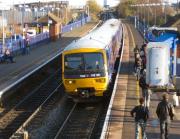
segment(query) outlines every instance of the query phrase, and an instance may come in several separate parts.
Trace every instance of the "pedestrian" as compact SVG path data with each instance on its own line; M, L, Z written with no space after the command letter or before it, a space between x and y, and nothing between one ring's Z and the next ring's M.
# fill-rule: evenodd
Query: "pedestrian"
M141 69L142 65L142 58L141 60L140 54L136 54L134 65L134 69L136 73L138 67L139 68Z
M136 57L136 54L139 54L139 49L137 44L136 46L133 51L134 51L134 57Z
M146 69L146 58L145 51L141 49L140 54L140 56L142 60L142 68L145 69Z
M142 138L143 139L147 139L146 132L146 123L149 117L149 112L148 108L144 106L144 98L140 98L139 101L140 105L134 107L131 111L131 116L134 117L134 112L135 114L135 139L139 139L140 128L141 128Z
M23 35L23 40L22 51L22 55L25 55L26 53L26 40L24 36Z
M148 108L150 105L150 98L151 92L149 88L148 89L148 84L146 84L146 70L143 70L143 74L142 72L140 79L139 80L139 86L141 87L142 91L142 95L145 100L145 104Z
M26 54L30 54L30 48L29 39L27 37L26 42Z
M11 63L15 63L13 56L10 50L8 49L10 48L6 48L4 55L4 59L7 60L9 59Z
M168 139L169 132L169 128L171 120L173 120L174 114L174 110L173 105L169 102L168 101L168 94L166 93L167 94L163 94L161 102L158 105L156 111L156 113L160 122L160 139Z

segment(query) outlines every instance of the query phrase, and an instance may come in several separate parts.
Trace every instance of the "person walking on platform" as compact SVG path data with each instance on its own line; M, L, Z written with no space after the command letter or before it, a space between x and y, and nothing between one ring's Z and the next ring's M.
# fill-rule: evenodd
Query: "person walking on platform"
M134 57L136 57L136 54L139 54L139 49L137 44L136 46L133 51L134 51Z
M133 51L134 51L134 60L135 58L134 65L134 69L137 80L139 80L142 68L142 58L141 60L139 49L137 45L136 46Z
M30 54L30 47L29 40L30 39L26 38L26 46L25 44L26 50L26 54Z
M131 111L131 116L134 117L134 112L135 114L135 139L139 139L140 127L141 129L142 136L143 138L141 139L147 139L146 132L146 123L149 117L149 112L148 108L144 106L144 98L140 98L139 101L140 105L134 107Z
M146 70L144 70L142 75L141 76L139 80L139 86L141 87L142 91L142 95L145 100L145 104L148 108L150 105L150 98L151 92L148 88L148 85L146 83Z
M173 105L169 102L168 101L168 94L163 94L162 98L163 98L161 102L158 105L156 111L156 113L159 119L160 123L160 139L168 139L169 131L169 126L172 119L173 121L174 114L174 110Z
M137 45L136 46L133 51L134 51L134 60L135 58L134 67L134 68L136 72L137 61L139 60L140 56L139 49Z

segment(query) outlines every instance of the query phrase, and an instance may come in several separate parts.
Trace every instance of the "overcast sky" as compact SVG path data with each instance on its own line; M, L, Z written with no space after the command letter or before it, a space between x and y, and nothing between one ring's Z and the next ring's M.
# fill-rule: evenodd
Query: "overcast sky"
M27 0L29 1L25 0L0 0L1 3L11 5L14 3L16 4L19 3L24 3L29 2L27 3L34 2L40 2L38 1L42 2L46 2L50 0ZM74 6L83 5L86 3L86 0L66 0L69 1L70 5L76 5ZM119 0L107 0L107 4L113 6L118 4ZM96 0L98 4L101 4L99 5L103 6L104 0ZM62 1L60 0L52 0L55 1Z
M12 5L14 2L14 4L21 3L26 3L28 1L28 3L33 2L40 2L38 1L42 2L46 2L50 0L1 0L0 1L0 3L4 5L4 4L8 5ZM85 4L86 2L86 0L66 0L69 1L70 5L76 6L80 6ZM120 0L107 0L107 5L114 6L118 4ZM104 0L96 0L98 4L100 4L102 7L104 3ZM165 1L173 2L177 2L177 0L164 0ZM52 0L55 1L62 1L60 0ZM180 0L178 0L179 2Z

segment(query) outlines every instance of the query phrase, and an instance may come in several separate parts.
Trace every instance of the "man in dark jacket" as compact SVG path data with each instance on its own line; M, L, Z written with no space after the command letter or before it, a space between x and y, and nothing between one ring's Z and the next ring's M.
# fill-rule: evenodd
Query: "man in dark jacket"
M148 108L144 106L144 98L141 98L139 99L140 105L134 107L131 112L131 116L134 117L134 112L135 114L135 130L136 132L135 139L139 139L139 135L140 127L142 132L142 136L143 138L141 139L147 139L146 134L146 130L145 132L146 128L146 124L147 120L149 117L149 112Z
M143 96L145 100L145 104L148 108L150 105L150 98L151 92L149 88L148 90L148 84L146 84L146 70L144 70L142 75L141 76L139 80L139 86L141 87L142 91L142 96Z
M172 104L168 102L168 94L163 94L163 96L161 97L163 97L162 101L158 104L156 111L156 113L159 119L160 123L160 131L161 133L160 138L163 139L168 139L169 127L171 120L173 120L174 114L174 109Z

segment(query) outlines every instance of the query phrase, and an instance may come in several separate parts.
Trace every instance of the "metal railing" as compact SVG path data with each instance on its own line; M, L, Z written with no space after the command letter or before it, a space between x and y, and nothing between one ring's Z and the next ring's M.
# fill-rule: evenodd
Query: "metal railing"
M4 51L3 49L8 48L9 48L12 53L15 54L23 48L25 47L25 40L23 39L20 39L16 40L10 40L7 42L6 43L5 48L3 48L3 45L0 41L0 55L2 55ZM73 23L66 25L61 28L61 33L69 32L70 31L74 29L75 28L81 27L82 26L91 20L91 18L89 17L85 17L87 18L83 18ZM48 40L50 38L49 33L50 32L44 32L46 33L37 34L36 36L30 37L29 42L30 47L35 46L35 44Z

